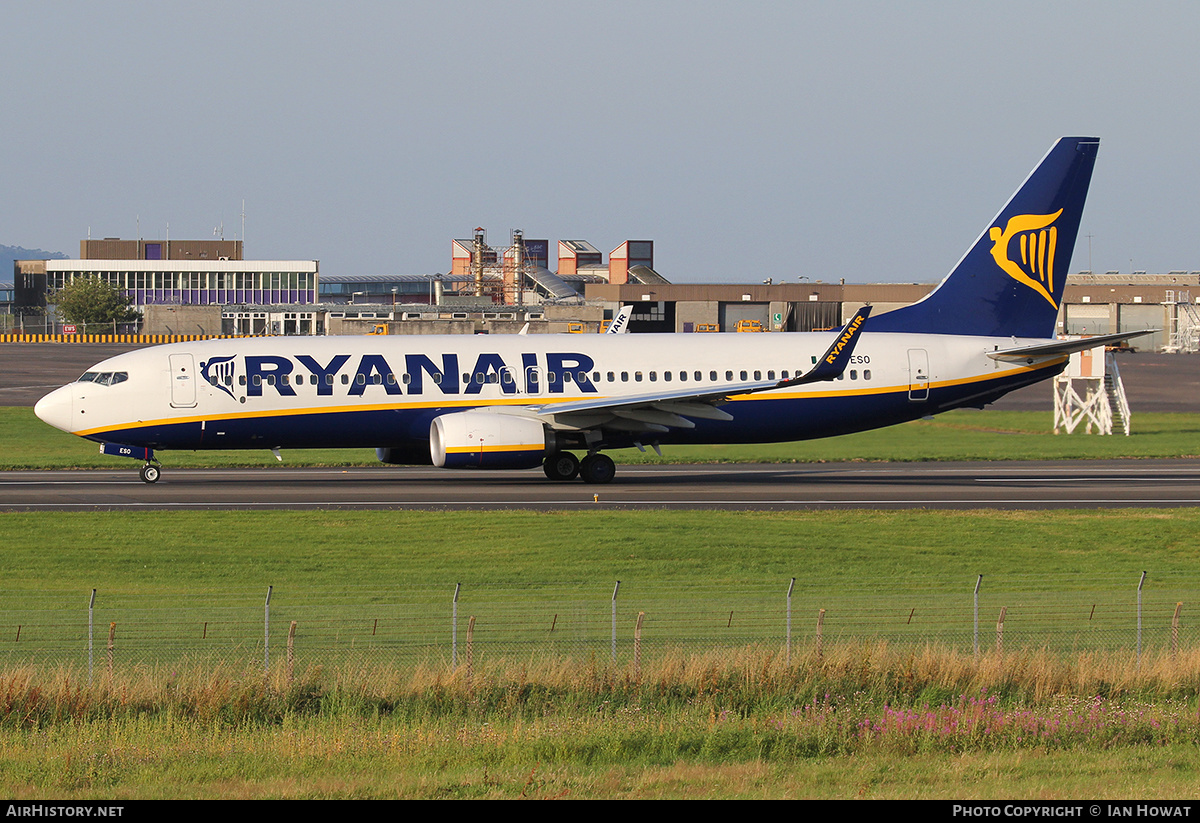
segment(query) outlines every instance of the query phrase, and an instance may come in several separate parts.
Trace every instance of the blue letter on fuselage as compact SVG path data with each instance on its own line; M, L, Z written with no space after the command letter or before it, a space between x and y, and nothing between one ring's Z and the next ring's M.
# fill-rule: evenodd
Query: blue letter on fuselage
M338 373L343 365L349 360L349 355L338 355L333 358L328 366L323 367L312 357L308 355L297 355L296 359L310 371L317 379L317 396L327 396L333 393L333 381L332 377Z
M590 393L598 392L587 374L594 366L594 361L586 355L577 353L551 353L546 354L547 361L548 385L550 393L562 393L565 388L564 374L570 371L581 392Z
M441 371L436 367L430 358L423 354L407 354L406 359L406 368L410 381L407 392L411 395L419 395L423 393L423 373L428 373L443 394L457 394L459 390L458 375L458 359L456 354L442 354L443 365Z
M367 385L383 385L388 395L402 394L402 389L391 372L390 367L385 358L378 354L363 355L348 394L352 396L360 396L364 394ZM373 375L378 375L378 381L373 380ZM389 376L393 379L388 380Z
M292 363L287 357L266 355L260 356L253 356L247 355L245 360L247 379L247 396L262 396L262 383L271 383L281 396L295 396L296 392L291 386L284 382L284 378L291 374L293 367Z
M495 353L481 353L470 375L470 379L464 391L465 394L478 394L485 383L499 383L503 393L515 393L517 388L505 363L501 356ZM506 382L502 379L507 372L510 379ZM490 378L494 373L495 379Z

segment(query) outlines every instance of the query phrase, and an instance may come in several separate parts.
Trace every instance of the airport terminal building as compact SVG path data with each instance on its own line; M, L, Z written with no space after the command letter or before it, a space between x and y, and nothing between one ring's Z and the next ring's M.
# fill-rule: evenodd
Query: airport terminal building
M492 248L480 228L471 239L452 240L449 272L426 275L319 275L318 260L244 261L241 241L83 240L78 260L21 260L14 263L12 314L33 309L29 319L13 317L22 328L52 331L53 314L46 318L47 296L79 276L98 276L125 291L143 315L141 332L161 334L346 334L515 333L529 324L528 333L597 332L624 305L632 305L631 333L774 332L837 328L862 305L872 303L877 314L921 300L936 283L826 283L798 277L795 282L764 281L752 284L676 284L654 271L654 241L625 241L606 256L583 239L557 242L557 271L549 271L549 240L528 240L515 230L507 247ZM1186 352L1200 351L1200 271L1173 271L1165 274L1080 272L1069 276L1059 316L1059 333L1072 335L1162 329L1135 344L1143 350Z

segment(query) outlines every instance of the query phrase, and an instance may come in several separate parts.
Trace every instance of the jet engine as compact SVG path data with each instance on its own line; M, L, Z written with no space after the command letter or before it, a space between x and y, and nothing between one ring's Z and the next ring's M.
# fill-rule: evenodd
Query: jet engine
M539 466L548 452L547 431L543 423L536 419L487 411L470 410L439 416L433 420L430 429L430 453L434 466L441 468L524 469Z

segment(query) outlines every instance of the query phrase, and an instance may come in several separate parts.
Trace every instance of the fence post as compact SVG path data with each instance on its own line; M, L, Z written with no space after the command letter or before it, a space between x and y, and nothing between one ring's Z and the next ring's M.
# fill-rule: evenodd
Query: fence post
M614 665L616 662L616 647L617 643L616 636L616 610L617 596L621 582L617 580L612 594L611 603L611 658Z
M458 600L461 587L461 583L456 583L455 589L452 599L452 668L457 668L457 612Z
M1003 636L1004 624L1007 608L1006 606L1001 609L996 628L996 650L998 654L1003 654Z
M791 650L792 646L791 639L792 615L792 597L796 578L792 577L789 584L786 597L786 649L785 656L786 664L790 666L791 660Z
M294 675L294 643L297 624L296 620L291 621L287 638L287 651L286 655L287 667L287 678L289 686L293 683Z
M1172 619L1171 638L1171 653L1173 660L1177 655L1178 649L1179 627L1179 620L1182 606L1182 602L1177 602Z
M466 666L466 682L468 691L472 689L473 667L473 633L475 622L475 615L469 616L467 631Z
M1139 580L1137 591L1137 663L1140 668L1141 653L1142 651L1142 592L1144 581L1147 575L1146 571L1143 571Z
M270 599L273 587L269 585L264 606L264 675L269 671L269 609Z
M94 624L94 604L96 596L96 590L94 587L91 591L88 608L88 665L89 685L92 681L93 673L93 646Z
M645 612L639 612L635 627L634 642L634 665L635 681L640 682L641 656L641 633Z
M826 611L823 607L821 610L819 608L816 632L816 653L818 657L821 657L823 653L823 622Z
M107 665L110 684L113 677L113 660L115 633L115 621L110 623L110 627L107 646Z
M979 642L979 594L981 586L982 574L979 573L974 591L974 636L973 644L975 657L978 657L980 653Z

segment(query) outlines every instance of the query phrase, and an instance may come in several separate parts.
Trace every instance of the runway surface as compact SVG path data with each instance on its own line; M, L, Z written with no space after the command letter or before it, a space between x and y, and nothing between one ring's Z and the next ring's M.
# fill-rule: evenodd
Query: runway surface
M312 469L185 470L166 466L159 484L147 486L138 480L135 465L104 471L0 472L0 511L32 510L359 509L554 509L640 508L793 510L855 508L1000 508L1017 509L1200 505L1200 461L1138 461L1089 462L767 465L621 466L615 483L607 486L546 482L540 471L471 473L441 471L428 468ZM0 347L0 405L31 405L47 391L71 380L95 362L135 347L113 344L7 344ZM1200 412L1200 356L1135 354L1117 357L1134 412ZM1045 383L1011 393L990 408L1051 410L1052 387Z
M0 472L0 511L293 510L384 509L443 510L487 510L720 509L724 510L953 509L978 508L1010 509L1172 507L1200 505L1200 459L1008 463L923 463L885 464L621 466L616 482L602 486L547 481L539 471L451 472L426 468L314 469L165 469L159 484L142 484L133 468L117 471Z

